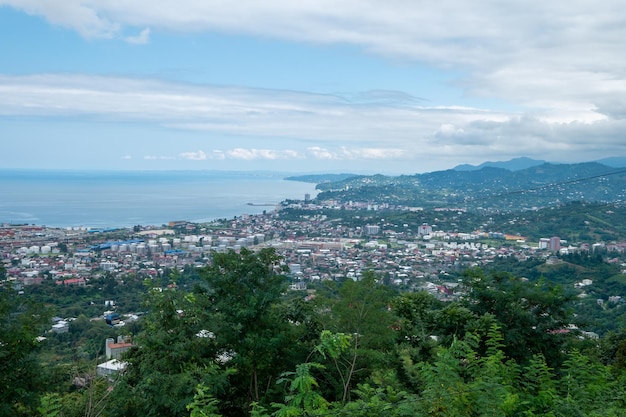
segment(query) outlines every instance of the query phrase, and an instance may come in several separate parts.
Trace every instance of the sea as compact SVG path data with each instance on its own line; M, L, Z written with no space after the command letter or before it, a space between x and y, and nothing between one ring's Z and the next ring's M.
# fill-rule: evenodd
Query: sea
M219 219L231 219L238 216L258 214L274 210L278 204L287 199L304 200L306 193L313 197L317 194L314 184L285 180L285 174L265 172L192 171L63 171L41 170L0 170L0 224L32 224L51 227L121 228L138 225L147 226L159 226L173 221L208 222Z

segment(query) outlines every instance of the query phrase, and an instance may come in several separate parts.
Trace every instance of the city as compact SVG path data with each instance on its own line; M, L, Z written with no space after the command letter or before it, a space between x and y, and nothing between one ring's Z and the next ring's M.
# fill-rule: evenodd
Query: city
M391 224L376 216L379 207L360 203L350 203L346 213L346 206L332 202L318 205L306 200L282 203L278 210L258 215L247 215L205 224L195 224L184 221L171 221L166 227L140 226L130 229L90 230L82 228L50 228L32 225L3 225L0 229L0 248L8 279L18 288L51 280L60 285L85 286L94 277L109 274L119 281L130 275L156 278L163 275L164 271L189 267L202 267L208 264L211 252L237 251L242 248L255 250L270 246L281 256L294 288L307 289L307 283L327 280L360 279L364 271L371 270L386 283L410 291L427 290L443 300L454 296L459 282L448 272L484 266L498 259L511 257L523 262L530 257L544 259L546 263L559 262L555 255L594 251L600 249L617 254L624 254L626 242L606 242L570 244L557 236L544 237L532 243L521 236L509 234L504 230L498 232L478 230L457 231L441 230L435 225L425 223L413 228L406 224ZM363 213L378 221L362 226L349 226L315 213L321 208L330 208L358 218ZM291 209L310 211L306 221L286 220L284 214Z

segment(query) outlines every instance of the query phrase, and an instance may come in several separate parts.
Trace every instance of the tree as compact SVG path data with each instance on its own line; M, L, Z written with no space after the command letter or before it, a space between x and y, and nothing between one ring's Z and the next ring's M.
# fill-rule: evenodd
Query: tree
M327 355L332 364L327 365L326 384L335 386L336 396L343 403L349 400L351 389L355 386L378 366L383 366L386 359L385 352L391 351L394 345L395 334L393 328L395 318L390 311L390 307L393 293L386 287L378 282L375 274L371 271L366 271L360 281L346 280L334 294L331 293L325 301L329 311L328 326L333 332L322 333L322 345L324 345L324 334L331 335L336 338L340 335L346 335L349 347L343 350L335 356Z
M493 273L487 276L481 270L468 270L463 277L468 291L465 307L482 318L489 315L494 319L502 331L505 346L504 351L507 356L521 364L527 364L534 355L542 354L549 366L558 368L563 361L567 345L573 339L568 327L574 320L571 304L573 296L564 293L560 287L550 285L544 281L526 282L507 273Z
M115 388L115 394L111 400L112 415L125 416L187 416L187 405L193 400L197 385L203 384L212 389L211 394L223 391L227 385L227 372L218 369L215 359L217 352L212 339L201 334L202 327L195 311L195 301L193 297L172 287L167 289L151 288L144 305L150 311L144 318L144 331L135 340L136 347L127 352L124 359L128 364L121 379Z
M436 334L436 329L441 326L441 316L440 311L434 307L439 303L434 296L424 291L418 292L409 292L401 294L392 301L392 309L397 319L394 325L397 332L397 340L400 345L407 345L412 348L425 360L431 357L435 343L433 338Z
M194 295L198 299L199 319L215 336L215 342L219 350L227 355L228 365L238 371L231 376L231 405L240 412L248 409L251 402L268 401L277 391L273 383L282 372L293 368L305 354L298 346L295 325L288 321L280 305L284 293L287 288L287 281L279 257L272 248L265 248L256 253L243 249L239 252L213 253L210 265L200 272L203 283L195 288Z
M197 386L193 401L185 407L191 412L190 417L222 417L218 410L218 401L211 395L207 393L207 388L201 384Z
M59 242L58 246L57 246L61 253L68 253L68 247L66 243L64 242Z
M19 296L9 286L0 288L0 415L33 415L39 403L39 396L46 385L42 384L44 373L36 356L36 352L42 343L36 339L42 333L44 324L49 323L50 315L40 304L31 303Z
M127 416L150 416L155 415L182 416L187 414L186 406L192 402L198 386L202 386L204 396L210 399L211 408L219 400L219 412L225 415L243 415L249 412L251 402L259 402L268 405L280 395L280 388L275 383L283 371L292 369L307 355L299 350L297 326L289 322L281 305L287 282L281 272L280 259L272 249L264 249L256 253L244 249L240 252L213 253L210 265L199 272L201 280L190 293L173 286L165 289L151 289L146 304L145 330L136 338L138 348L132 349L125 359L129 365L117 390L116 413Z
M295 372L285 372L277 383L288 383L288 394L285 398L285 404L273 404L278 410L273 414L278 417L283 417L298 416L325 412L328 408L329 404L316 389L319 385L311 373L311 369L318 368L323 368L320 364L312 362L297 365Z
M592 360L575 349L567 358L563 365L561 382L559 386L561 395L555 409L561 412L558 415L568 416L575 415L585 416L592 415L604 415L608 416L623 415L623 391L622 384L611 375L610 368Z
M374 349L388 347L393 343L394 335L392 327L394 318L390 311L393 292L387 287L379 283L377 277L373 271L365 271L360 281L346 280L339 289L338 298L331 303L332 313L337 331L359 336L361 347Z
M493 324L485 337L468 333L462 340L455 338L449 347L439 347L435 361L431 363L422 363L418 365L423 383L419 407L424 415L433 416L501 416L514 415L520 406L517 384L518 365L511 361L507 361L503 351L503 340L498 326ZM484 354L480 354L477 349L481 344L487 347Z

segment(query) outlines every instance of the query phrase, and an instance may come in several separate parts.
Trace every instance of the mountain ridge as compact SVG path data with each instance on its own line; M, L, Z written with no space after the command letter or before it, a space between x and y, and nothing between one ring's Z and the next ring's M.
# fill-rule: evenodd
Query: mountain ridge
M461 171L453 169L422 174L395 176L376 175L351 177L341 181L318 184L319 193L316 200L367 201L376 204L389 204L426 207L445 207L455 206L472 209L509 210L517 211L557 205L574 201L613 202L622 202L626 197L626 169L612 167L596 162L586 162L574 164L545 163L514 171L501 167L485 166L479 170Z
M487 161L478 165L464 164L457 165L453 170L462 171L470 171L479 170L486 167L493 167L506 169L512 171L517 171L522 170L547 163L556 164L564 164L557 162L551 162L543 160L539 160L527 157L518 157L505 161ZM610 157L597 160L589 161L588 162L594 162L614 168L626 168L626 157L620 156Z
M544 160L538 160L526 157L519 157L506 161L495 161L497 162L488 161L484 162L479 165L463 164L455 166L452 170L461 171L469 171L478 170L487 167L503 168L512 171L518 171L546 163L548 162Z

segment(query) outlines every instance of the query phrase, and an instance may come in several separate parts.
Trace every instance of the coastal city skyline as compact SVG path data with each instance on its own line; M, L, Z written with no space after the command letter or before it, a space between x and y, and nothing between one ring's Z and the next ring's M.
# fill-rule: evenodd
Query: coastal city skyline
M623 50L626 22L618 1L604 1L602 7L585 2L563 4L482 2L478 4L449 1L425 6L402 2L263 2L182 1L177 3L136 1L132 3L77 0L61 4L35 0L0 0L0 36L9 42L0 43L0 134L3 146L0 168L16 169L205 170L277 170L291 172L419 173L447 169L463 163L477 164L523 156L555 162L572 163L626 155L624 140L626 78Z

